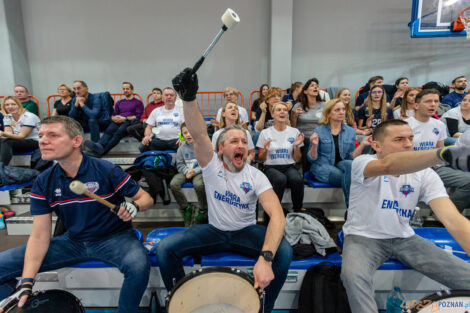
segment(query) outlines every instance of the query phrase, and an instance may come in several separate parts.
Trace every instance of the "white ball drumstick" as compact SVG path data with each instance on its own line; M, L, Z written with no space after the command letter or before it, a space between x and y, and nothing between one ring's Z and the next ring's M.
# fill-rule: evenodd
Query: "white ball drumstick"
M223 25L221 29L212 42L206 50L202 56L196 63L193 67L192 72L195 73L197 71L204 61L206 57L215 45L225 31L232 28L240 22L240 18L236 12L229 8L224 12L224 13L221 18Z
M82 182L78 180L75 180L70 183L69 187L71 191L77 194L83 194L96 200L100 203L108 207L114 212L115 212L116 205L115 205L93 193L88 190L86 186Z

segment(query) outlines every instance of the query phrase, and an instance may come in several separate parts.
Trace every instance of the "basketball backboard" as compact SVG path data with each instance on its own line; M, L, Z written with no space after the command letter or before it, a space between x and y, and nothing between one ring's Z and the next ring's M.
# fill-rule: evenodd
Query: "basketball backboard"
M411 21L409 25L410 27L410 35L412 38L421 37L439 37L462 36L466 36L466 31L456 32L450 32L450 23L455 20L461 11L470 6L470 0L413 0Z

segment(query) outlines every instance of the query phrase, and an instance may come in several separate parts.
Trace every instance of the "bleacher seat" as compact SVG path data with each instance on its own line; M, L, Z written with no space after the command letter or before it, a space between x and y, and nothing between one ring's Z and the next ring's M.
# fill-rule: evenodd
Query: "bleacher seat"
M29 181L31 182L20 183L22 184L17 184L5 185L0 187L0 191L6 191L13 190L29 186L32 186L33 182L34 181Z
M308 171L304 173L304 177L307 181L308 182L308 186L314 188L339 188L335 186L328 183L321 182L316 180L315 179L310 171Z
M149 251L151 266L159 266L155 254L155 248L162 239L173 234L187 229L186 227L168 227L166 228L162 228L156 229L152 231L147 235L146 242L154 242L154 247ZM183 258L183 266L194 266L194 259L188 256Z

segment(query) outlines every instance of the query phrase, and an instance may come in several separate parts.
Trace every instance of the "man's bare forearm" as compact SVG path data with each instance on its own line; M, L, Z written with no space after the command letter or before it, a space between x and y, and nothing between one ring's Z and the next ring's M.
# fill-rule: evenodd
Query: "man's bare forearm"
M185 118L185 122L189 132L193 138L196 143L201 142L204 138L208 136L206 124L202 115L199 108L197 101L193 100L188 102L183 100L183 109Z

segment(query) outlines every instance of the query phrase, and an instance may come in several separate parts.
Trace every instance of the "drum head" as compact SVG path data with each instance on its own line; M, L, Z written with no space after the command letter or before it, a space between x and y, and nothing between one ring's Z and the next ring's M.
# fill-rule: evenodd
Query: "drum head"
M30 296L25 304L22 308L18 308L16 304L4 313L60 313L66 312L69 313L83 313L85 312L79 300L70 293L62 290L49 290L45 291L36 292L31 296Z
M432 313L436 312L449 313L457 313L470 312L470 290L457 290L451 291L447 290L443 290L435 293L422 299L418 301L407 301L407 308L406 312L410 313Z
M169 294L166 307L168 313L213 313L217 312L232 313L259 313L261 305L259 293L253 288L253 279L247 274L237 269L222 267L208 267L192 272L186 276L177 283Z

